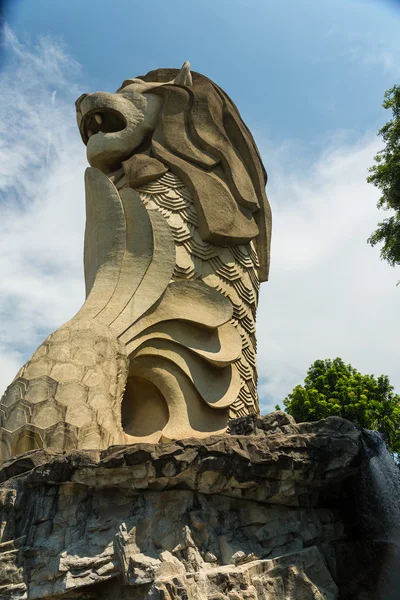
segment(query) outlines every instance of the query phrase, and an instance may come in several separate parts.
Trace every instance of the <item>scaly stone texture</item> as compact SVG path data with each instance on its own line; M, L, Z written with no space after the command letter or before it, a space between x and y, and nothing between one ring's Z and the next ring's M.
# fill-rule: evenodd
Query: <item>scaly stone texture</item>
M98 92L82 95L76 102L77 122L90 165L85 174L86 214L84 253L86 300L76 315L45 340L7 388L0 402L0 461L38 448L79 449L107 449L110 445L205 437L226 432L228 419L258 413L256 346L256 314L260 282L268 278L272 213L265 193L266 175L256 144L238 111L225 92L203 75L192 73L187 62L181 70L159 69L139 78L126 80L116 93Z
M259 260L254 244L224 246L220 246L203 241L199 233L199 220L191 193L179 178L169 172L156 181L151 182L138 189L143 204L150 209L159 211L167 221L174 237L176 257L173 280L194 280L201 281L220 292L228 298L233 308L232 316L230 322L240 334L240 348L231 366L235 373L236 386L231 384L233 395L229 410L232 418L258 412L256 346L256 313L260 284L258 276ZM225 364L234 357L235 352L229 357L225 353L224 360ZM231 341L229 345L231 351L233 345ZM132 356L131 363L135 360Z
M31 599L178 600L367 600L362 548L346 516L340 509L349 484L357 475L360 463L360 432L350 423L336 417L316 423L296 425L287 414L278 412L264 417L244 417L232 422L229 435L156 444L145 443L113 447L105 451L73 451L69 453L47 449L32 451L8 461L0 468L0 599Z

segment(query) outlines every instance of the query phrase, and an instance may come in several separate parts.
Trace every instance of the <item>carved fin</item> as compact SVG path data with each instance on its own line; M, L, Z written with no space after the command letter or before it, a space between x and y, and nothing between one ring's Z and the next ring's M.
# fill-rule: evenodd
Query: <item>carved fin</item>
M127 348L128 354L132 354L139 346L145 342L157 339L164 339L169 340L186 348L196 355L217 367L224 367L229 365L240 357L242 346L241 338L235 327L230 323L226 323L215 329L210 329L197 324L186 321L178 320L180 321L173 320L159 323L147 329L138 337L128 343Z
M210 435L223 433L226 429L228 414L227 409L218 409L206 405L188 377L173 363L162 357L146 356L140 356L131 364L131 375L141 377L153 383L160 391L166 400L168 408L169 418L168 422L162 431L163 437L170 439L181 439L187 437L203 438ZM128 437L131 442L138 441L133 437Z
M90 167L85 171L86 207L86 223L84 253L85 278L87 298L77 316L88 318L93 318L101 311L111 298L118 283L126 244L126 225L124 213L120 197L116 188L106 175L96 168ZM112 229L110 223L114 224Z
M146 329L157 323L173 319L195 322L206 327L218 327L229 321L232 316L233 307L230 301L218 291L199 281L180 281L169 284L161 301L152 312L146 314L120 336L121 341L127 343Z
M116 335L120 336L130 325L136 321L158 301L164 293L171 278L175 264L175 246L172 234L170 228L162 215L156 211L149 210L148 215L150 219L152 229L153 247L153 253L152 258L142 280L136 290L131 299L123 311L111 326ZM131 190L122 191L128 196L136 193Z
M137 352L131 364L134 370L135 360L140 356L151 356L155 359L161 357L173 363L190 379L198 393L209 406L213 408L225 408L231 405L237 398L241 385L241 381L239 373L229 365L223 368L212 367L199 357L194 356L190 351L168 340L154 339L143 344Z
M102 311L98 314L97 318L109 325L122 314L136 292L145 275L153 256L153 238L151 221L148 212L142 202L138 193L131 189L123 189L120 193L126 224L126 248L118 282L112 297Z

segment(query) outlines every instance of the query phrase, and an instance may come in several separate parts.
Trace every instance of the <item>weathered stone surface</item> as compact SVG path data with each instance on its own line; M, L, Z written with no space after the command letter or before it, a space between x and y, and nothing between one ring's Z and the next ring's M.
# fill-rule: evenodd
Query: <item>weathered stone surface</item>
M183 599L190 600L336 600L337 596L337 589L321 556L316 547L312 547L292 556L286 556L271 560L255 560L239 567L227 566L206 568L194 573L173 573L172 563L163 563L159 569L160 575L148 590L140 590L132 595L132 590L114 583L100 586L95 597L103 600L144 600L148 598L159 600Z
M53 599L59 598L197 600L338 600L338 581L344 586L349 579L343 576L343 557L346 551L354 553L354 540L350 540L340 511L329 499L357 472L360 458L360 432L349 423L334 417L318 423L297 425L282 412L264 417L248 417L232 423L231 430L249 430L249 435L214 436L203 440L191 439L161 444L140 444L110 448L106 451L33 451L6 462L0 471L0 598Z
M63 450L107 449L110 445L205 437L226 432L228 419L258 412L255 322L260 282L267 280L271 226L270 207L265 193L266 175L255 141L228 96L206 77L191 72L188 62L178 71L160 69L141 78L126 80L116 93L98 92L82 95L76 102L78 128L86 147L90 166L85 173L86 217L84 252L86 301L73 318L46 339L20 371L0 401L0 461L37 448L51 447Z
M292 425L292 434L272 433L265 427L261 435L215 436L202 440L194 439L156 444L139 444L112 447L104 451L77 451L66 454L60 451L37 450L6 462L0 469L0 481L5 479L10 471L21 473L27 469L26 482L30 485L38 485L49 480L60 484L69 481L85 486L100 488L116 487L123 489L165 490L177 487L202 493L221 494L232 497L293 506L313 506L318 496L318 491L332 481L339 481L357 469L360 432L349 423L346 430L341 419L332 417L315 424ZM279 419L285 413L272 413ZM38 466L33 471L31 465L35 461ZM268 424L271 420L270 415L265 418ZM261 424L263 417L256 417ZM51 460L45 461L50 454Z

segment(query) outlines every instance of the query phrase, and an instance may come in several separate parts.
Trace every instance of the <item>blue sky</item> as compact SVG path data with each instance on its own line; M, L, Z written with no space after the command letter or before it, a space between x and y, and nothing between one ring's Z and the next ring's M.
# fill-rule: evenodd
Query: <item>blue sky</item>
M0 135L0 238L3 248L0 260L0 387L5 387L16 370L48 333L70 317L79 306L83 296L82 253L85 154L74 121L74 100L80 93L98 90L114 91L125 79L162 66L178 67L187 59L194 69L210 77L232 97L258 142L269 177L268 190L274 216L271 280L263 286L259 315L260 392L264 411L268 410L302 380L309 365L317 358L340 356L364 372L388 374L399 392L398 354L400 289L395 286L400 274L379 260L378 248L371 249L365 241L379 219L385 217L375 209L378 192L364 181L379 145L376 133L388 116L381 107L384 91L400 80L400 2L364 0L252 0L152 1L116 0L112 3L101 0L13 0L4 10L10 32L4 38L1 80Z
M400 5L390 1L338 0L331 2L316 0L216 0L204 0L197 2L182 0L140 2L133 0L118 0L112 4L104 0L34 0L13 0L9 10L9 23L20 40L32 39L41 34L49 34L64 40L66 49L82 66L82 79L90 88L115 90L126 77L140 74L161 66L177 66L189 59L194 70L204 73L221 85L235 101L252 129L260 129L273 143L293 138L306 146L308 151L323 144L323 134L342 129L352 132L361 132L380 123L382 92L393 84L393 68L386 62L392 60L400 69Z

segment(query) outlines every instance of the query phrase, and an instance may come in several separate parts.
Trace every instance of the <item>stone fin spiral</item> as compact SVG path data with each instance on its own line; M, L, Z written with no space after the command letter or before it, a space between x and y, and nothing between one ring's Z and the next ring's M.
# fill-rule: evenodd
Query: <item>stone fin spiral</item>
M190 192L181 180L170 171L160 178L137 189L144 204L148 210L156 210L163 215L169 225L175 242L176 262L171 281L202 281L228 298L233 308L233 312L230 321L241 336L241 351L238 359L232 364L239 374L241 384L237 397L231 406L231 416L235 417L250 413L258 412L255 321L259 290L259 280L257 274L259 263L256 251L252 242L248 244L231 246L219 246L203 241L199 233L195 207Z

